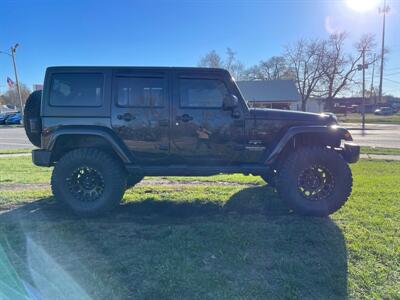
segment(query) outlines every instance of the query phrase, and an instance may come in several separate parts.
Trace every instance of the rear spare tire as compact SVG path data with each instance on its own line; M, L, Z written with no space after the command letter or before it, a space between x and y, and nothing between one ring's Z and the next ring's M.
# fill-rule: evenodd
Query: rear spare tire
M332 149L324 147L304 147L290 154L288 158L283 163L277 178L277 190L280 195L295 212L304 215L323 217L333 213L339 209L344 205L351 193L352 189L352 176L351 171L348 165L340 155Z
M126 183L126 173L121 163L113 157L107 153L93 148L81 148L66 153L56 164L54 168L51 180L51 185L53 193L58 200L69 208L76 214L82 216L97 216L109 212L119 204L125 191Z
M25 105L24 112L23 121L26 134L28 138L33 145L37 147L41 147L41 130L42 126L40 114L41 103L42 91L33 91L28 98Z

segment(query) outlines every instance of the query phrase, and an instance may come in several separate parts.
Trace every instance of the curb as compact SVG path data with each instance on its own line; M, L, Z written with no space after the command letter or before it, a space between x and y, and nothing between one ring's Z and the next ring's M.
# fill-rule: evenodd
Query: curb
M374 154L362 154L361 153L360 158L367 159L388 160L393 160L400 161L400 155L392 155Z
M30 153L12 153L8 154L0 154L0 158L14 157L25 156L29 156L32 154Z

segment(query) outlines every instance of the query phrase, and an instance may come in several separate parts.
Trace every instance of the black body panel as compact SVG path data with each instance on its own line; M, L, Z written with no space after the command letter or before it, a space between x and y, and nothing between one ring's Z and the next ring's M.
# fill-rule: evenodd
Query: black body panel
M36 149L34 150L32 150L32 162L37 166L50 167L52 164L51 157L52 153L50 150Z
M43 125L41 134L43 151L35 151L32 158L37 165L51 165L61 154L51 155L55 151L61 151L55 146L62 137L68 139L69 151L73 145L75 137L91 137L101 139L121 160L129 170L149 175L162 174L184 175L207 174L238 172L260 174L273 165L287 145L302 135L307 135L315 140L319 140L327 146L337 147L341 140L351 141L351 136L346 129L338 127L335 117L328 115L268 109L249 109L234 81L226 70L206 68L140 67L52 67L47 69L42 100L41 115ZM348 162L354 162L358 160L357 146L353 145L339 150ZM87 75L88 88L84 84L77 90L68 86L69 80L73 83L75 73L84 79ZM89 104L84 101L89 97L93 100ZM229 100L230 107L225 106L225 99ZM85 146L81 139L78 147ZM64 98L76 104L70 105ZM215 84L215 90L209 87ZM201 105L197 107L197 100Z

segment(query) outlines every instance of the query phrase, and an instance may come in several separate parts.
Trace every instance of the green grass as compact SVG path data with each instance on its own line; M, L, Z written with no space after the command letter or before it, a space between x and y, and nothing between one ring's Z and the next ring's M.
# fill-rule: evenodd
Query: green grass
M366 154L371 154L388 155L400 155L400 148L389 148L373 147L361 146L361 153Z
M21 157L14 157L0 158L0 179L0 183L25 183L29 184L36 183L49 183L52 168L38 167L33 165L30 156L23 156ZM175 181L187 182L191 181L210 182L220 181L234 182L245 184L261 184L264 182L259 176L247 176L239 174L233 175L219 175L207 177L161 177L163 178Z
M371 123L396 124L400 124L400 113L398 113L393 115L387 116L377 116L373 114L366 114L366 123ZM351 113L353 114L347 114L347 116L344 116L344 114L337 114L337 115L339 122L348 123L361 123L361 114L355 113Z
M51 172L51 168L38 167L32 164L32 160L30 156L19 156L17 157L8 157L0 158L0 184L9 183L45 183L49 182Z
M14 154L27 153L31 153L32 149L22 148L18 149L0 149L0 154Z
M122 206L109 216L93 219L79 219L58 206L47 188L11 190L12 184L46 182L50 170L28 166L28 161L19 157L19 164L13 159L0 160L0 169L12 164L9 169L28 168L20 171L8 181L0 180L3 188L0 192L0 263L0 298L22 299L14 295L23 292L22 280L34 286L48 299L226 299L400 299L400 293L400 201L400 162L364 160L352 166L354 181L353 193L347 204L329 219L306 218L293 215L272 189L262 183L259 177L241 175L186 178L171 178L178 181L171 185L156 185L150 181L127 191ZM215 184L215 180L231 184ZM192 183L193 179L202 184Z

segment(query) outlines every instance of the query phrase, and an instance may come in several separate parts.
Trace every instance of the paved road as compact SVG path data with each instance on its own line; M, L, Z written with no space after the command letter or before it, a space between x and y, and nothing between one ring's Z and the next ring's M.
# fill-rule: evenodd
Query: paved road
M400 148L400 125L372 124L367 124L366 131L362 131L359 124L346 124L343 126L349 128L354 138L355 142L363 146L394 148ZM0 128L0 149L30 148L34 148L26 137L23 128Z
M4 126L0 127L0 149L7 149L28 148L34 148L34 147L27 138L26 136L23 128L15 128L3 127Z
M366 130L364 131L361 130L361 124L348 124L342 124L342 126L349 129L353 137L355 142L362 146L380 147L387 148L400 148L400 125L382 124L366 124Z

